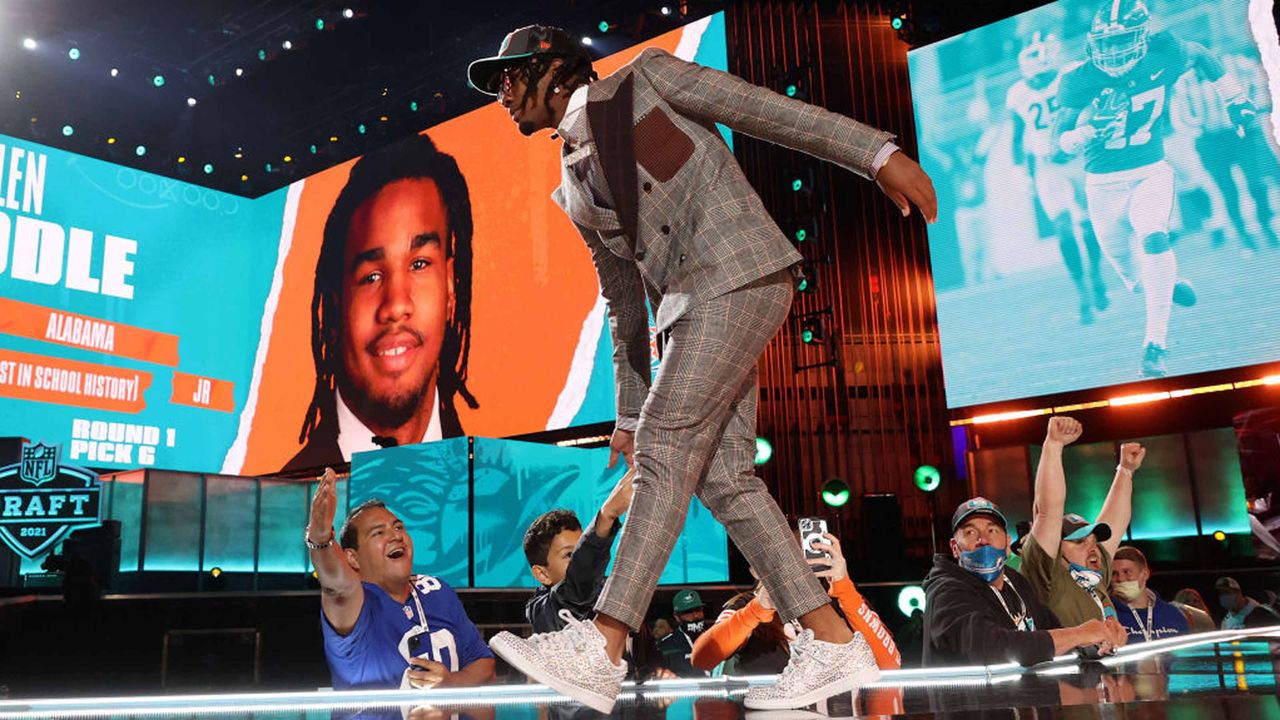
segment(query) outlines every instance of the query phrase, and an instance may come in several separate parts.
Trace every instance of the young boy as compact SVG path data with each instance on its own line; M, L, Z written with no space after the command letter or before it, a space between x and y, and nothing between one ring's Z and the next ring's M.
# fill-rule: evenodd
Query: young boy
M630 469L619 481L585 533L574 512L564 509L552 510L538 517L527 529L523 542L524 551L533 575L540 585L534 596L526 603L526 616L536 634L563 629L565 623L558 613L567 609L576 619L585 620L591 615L602 586L605 572L610 560L610 550L620 524L619 519L627 510L631 502L634 471Z

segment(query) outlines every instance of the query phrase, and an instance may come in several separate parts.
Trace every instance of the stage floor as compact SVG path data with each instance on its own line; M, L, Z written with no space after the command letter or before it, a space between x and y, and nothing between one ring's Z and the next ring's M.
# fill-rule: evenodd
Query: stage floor
M729 720L743 717L764 720L858 716L926 718L1156 718L1178 720L1186 718L1280 719L1280 627L1249 631L1222 631L1125 647L1118 656L1086 664L1069 655L1031 669L1008 665L889 671L875 684L802 711L749 711L742 708L742 697L752 685L771 683L772 676L665 681L625 686L612 716L622 718ZM248 718L413 718L419 720L471 719L588 720L605 716L572 703L542 685L503 685L480 688L425 691L315 692L32 699L0 701L0 718L193 718L214 716Z

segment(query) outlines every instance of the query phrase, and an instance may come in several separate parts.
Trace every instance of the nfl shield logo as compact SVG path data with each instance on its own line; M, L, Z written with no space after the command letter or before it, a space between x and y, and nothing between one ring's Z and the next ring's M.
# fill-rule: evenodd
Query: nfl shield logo
M55 478L57 474L58 460L58 447L40 444L24 446L22 450L22 460L19 473L20 479L37 487Z

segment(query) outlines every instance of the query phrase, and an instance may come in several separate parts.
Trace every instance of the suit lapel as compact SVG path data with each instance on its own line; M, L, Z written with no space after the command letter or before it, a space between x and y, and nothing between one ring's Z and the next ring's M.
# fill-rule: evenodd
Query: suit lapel
M637 171L634 151L633 76L629 74L619 84L611 98L587 102L586 111L604 175L617 210L618 217L626 234L635 245L638 225L638 204Z

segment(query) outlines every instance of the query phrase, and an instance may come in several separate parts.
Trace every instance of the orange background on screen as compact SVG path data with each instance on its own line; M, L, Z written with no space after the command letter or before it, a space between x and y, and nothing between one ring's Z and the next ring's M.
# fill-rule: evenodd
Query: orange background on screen
M543 430L563 387L582 328L598 294L598 283L587 250L575 228L549 197L560 181L559 146L545 131L530 139L521 136L504 109L494 103L426 130L439 149L455 158L469 186L474 226L473 253L472 340L468 384L481 406L474 411L456 398L462 427L467 434L497 437ZM283 281L261 378L258 400L241 474L268 474L282 468L302 446L297 439L316 382L311 351L311 302L315 269L327 217L353 166L355 159L305 179L299 200L291 247L283 268ZM674 51L683 31L679 29L596 62L593 66L602 77L616 71L648 46Z

